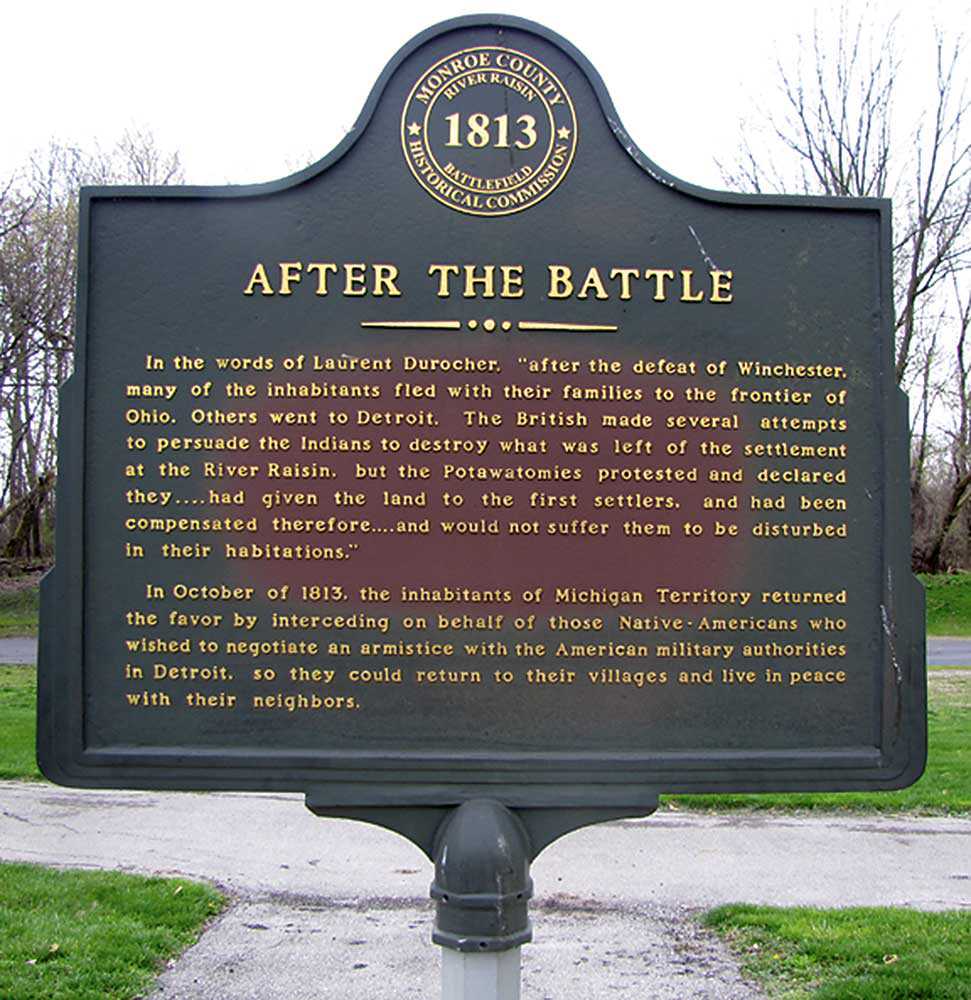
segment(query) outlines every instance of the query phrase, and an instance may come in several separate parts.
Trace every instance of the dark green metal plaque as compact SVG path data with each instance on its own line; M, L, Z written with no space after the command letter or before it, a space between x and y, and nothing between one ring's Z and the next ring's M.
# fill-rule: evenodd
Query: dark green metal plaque
M659 792L896 788L916 780L925 764L923 592L910 574L906 402L893 380L889 202L874 200L749 196L706 191L671 177L645 157L623 130L597 73L573 47L541 27L509 17L470 17L427 30L391 60L348 138L320 163L277 183L225 188L88 188L82 193L77 370L62 392L57 566L43 584L38 753L52 780L79 786L305 790L318 811L380 817L382 809L448 807L481 796L524 810L647 811Z

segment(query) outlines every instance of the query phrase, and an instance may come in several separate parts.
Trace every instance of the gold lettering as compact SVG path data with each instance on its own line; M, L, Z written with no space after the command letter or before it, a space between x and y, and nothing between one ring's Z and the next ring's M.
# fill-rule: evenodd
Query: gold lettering
M694 273L692 269L681 269L682 287L681 302L699 302L704 300L704 292L700 290L696 293L692 291L692 278Z
M243 295L253 295L258 285L262 295L272 296L274 293L263 263L257 263L249 281L243 291Z
M459 271L458 265L454 264L430 264L427 272L429 276L434 277L437 273L438 279L438 287L437 296L444 298L450 296L449 275L458 275Z
M365 296L367 293L366 278L366 271L367 265L363 263L344 263L345 283L343 293L346 296Z
M655 301L666 301L666 292L665 280L673 280L674 276L674 271L669 269L649 269L644 271L644 279L648 281L653 279L655 283L655 292L653 297Z
M571 278L572 272L570 267L563 265L548 265L549 279L548 297L552 299L560 299L567 298L573 293L573 284Z
M316 272L318 277L317 286L315 294L319 296L325 296L328 294L327 283L327 274L338 272L338 267L336 263L313 262L307 264L306 268L307 272Z
M374 296L382 296L386 294L395 297L402 296L395 283L399 273L398 269L395 265L385 264L374 264L373 268L374 272Z
M596 267L591 267L577 295L578 298L586 299L591 289L593 290L597 299L608 299L609 297L599 272Z
M619 277L621 281L621 289L620 298L628 301L631 297L631 291L630 284L632 279L640 277L638 268L623 268L615 267L608 273L611 280Z
M482 297L491 298L495 297L495 284L494 280L495 270L495 265L484 265L481 269L481 274L476 274L476 265L464 265L464 286L463 297L468 298L476 297L480 293ZM481 293L476 292L476 286L481 286Z
M300 282L302 266L301 262L279 262L280 276L280 285L279 294L284 295L292 295L291 284Z
M710 301L716 303L725 303L733 301L733 294L731 289L731 285L733 277L733 271L729 270L725 271L717 270L710 271L712 285Z
M500 265L500 272L502 280L500 295L503 298L520 298L524 296L523 279L524 269L522 265Z

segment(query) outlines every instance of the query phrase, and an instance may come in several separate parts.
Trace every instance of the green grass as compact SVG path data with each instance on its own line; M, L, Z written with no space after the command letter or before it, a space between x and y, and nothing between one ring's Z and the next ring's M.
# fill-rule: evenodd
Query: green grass
M927 913L895 909L854 909L838 910L780 909L733 904L708 913L704 922L721 934L741 959L744 974L759 981L773 1000L969 1000L971 996L971 912Z
M956 574L920 575L920 579L925 589L926 603L927 633L934 636L971 636L971 573L958 573Z
M35 581L29 585L0 589L0 637L23 636L36 636L38 629L39 601L39 584Z
M662 807L711 810L762 809L788 810L894 812L934 815L971 813L971 672L963 671L954 675L933 673L929 674L929 742L928 765L924 774L914 785L900 791L878 792L700 795L662 797Z
M0 779L22 779L37 780L42 778L36 763L35 751L36 715L36 669L29 667L0 665Z
M0 864L0 996L5 1000L127 1000L142 995L150 987L166 959L180 953L196 940L204 923L223 908L224 898L212 888L180 879L147 878L110 872L57 871L24 864Z
M927 612L927 634L933 636L971 636L971 573L919 575L926 591ZM39 606L39 584L32 578L25 586L13 586L0 590L0 637L37 634Z
M920 579L925 588L927 605L927 634L933 636L971 636L971 572L957 574L921 575ZM26 585L0 590L0 637L37 634L39 606L39 585L35 580Z
M665 796L661 801L669 809L685 808L706 810L755 809L792 809L826 811L902 812L927 815L971 814L971 678L971 670L951 673L932 673L929 677L929 729L930 745L928 767L922 778L910 788L894 792L858 793L815 793L747 795ZM35 780L41 779L34 756L35 726L36 672L30 667L0 666L0 778Z

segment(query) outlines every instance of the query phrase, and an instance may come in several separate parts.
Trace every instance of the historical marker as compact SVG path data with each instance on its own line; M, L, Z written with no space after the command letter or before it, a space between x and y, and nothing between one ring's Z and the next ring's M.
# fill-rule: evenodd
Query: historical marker
M57 565L43 589L38 756L51 779L77 786L307 790L319 812L446 808L484 796L518 809L602 810L647 812L659 791L890 789L916 780L925 759L923 600L909 569L906 402L893 381L889 201L712 193L672 178L640 153L620 126L598 75L576 50L542 28L511 18L464 18L422 34L390 62L350 136L323 161L283 181L243 188L87 188L82 195L77 368L62 397Z

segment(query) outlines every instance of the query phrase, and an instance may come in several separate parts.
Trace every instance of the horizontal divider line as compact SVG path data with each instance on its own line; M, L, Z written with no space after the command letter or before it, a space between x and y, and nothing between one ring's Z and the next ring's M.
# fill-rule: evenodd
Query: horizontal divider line
M446 330L460 330L462 325L460 321L454 320L447 320L443 321L398 321L376 322L361 322L361 327L372 329L423 329Z
M517 325L520 330L533 331L593 332L617 332L620 327L613 325L577 324L550 322L540 322L520 321Z
M365 329L382 330L427 330L456 331L463 328L460 320L439 320L437 321L361 321L360 326ZM535 332L616 332L620 329L617 325L581 324L555 322L518 321L517 327L520 331Z

